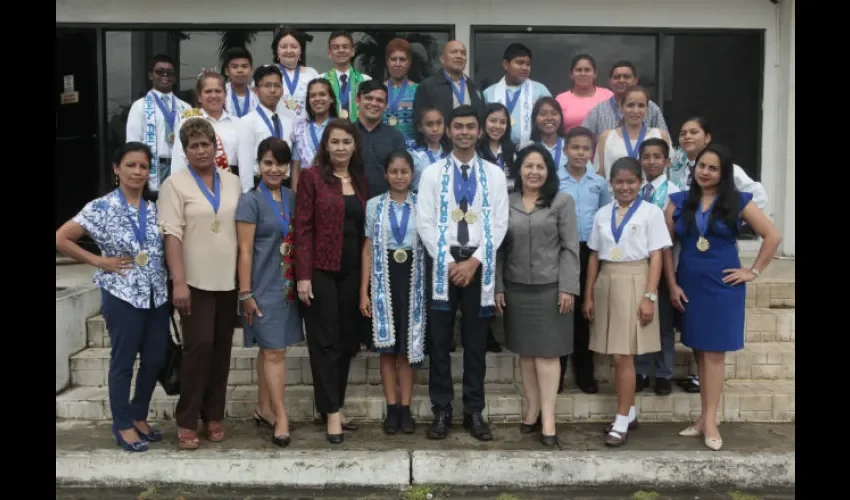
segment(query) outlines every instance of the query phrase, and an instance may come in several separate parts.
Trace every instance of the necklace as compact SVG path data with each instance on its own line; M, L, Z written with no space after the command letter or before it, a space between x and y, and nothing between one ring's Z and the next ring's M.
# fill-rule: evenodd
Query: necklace
M339 175L341 174L333 173L334 176L338 178L344 183L348 183L350 180L350 176L347 174Z

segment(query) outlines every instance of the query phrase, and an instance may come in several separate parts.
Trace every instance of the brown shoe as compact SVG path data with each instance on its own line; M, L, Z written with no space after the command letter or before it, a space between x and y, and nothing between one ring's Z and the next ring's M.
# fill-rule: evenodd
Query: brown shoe
M625 444L628 438L628 432L620 433L613 430L607 434L605 440L605 445L612 447L618 447Z
M193 450L199 448L199 440L197 432L194 430L183 428L178 427L178 446L180 449Z
M224 429L222 423L219 421L210 421L206 423L206 437L208 441L213 442L221 442L224 438Z

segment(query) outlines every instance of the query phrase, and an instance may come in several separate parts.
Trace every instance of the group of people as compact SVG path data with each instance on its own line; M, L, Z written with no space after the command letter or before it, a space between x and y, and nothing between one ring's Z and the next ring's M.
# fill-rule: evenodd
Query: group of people
M228 50L224 75L205 71L197 80L198 110L173 97L174 64L165 56L154 57L149 75L154 88L131 108L126 144L116 150L113 166L118 188L91 202L56 232L57 250L96 267L112 352L108 384L115 440L128 451L144 451L163 434L147 422L148 408L168 342L171 307L181 315L183 346L180 396L175 413L180 448L199 448L198 418L208 441L221 441L235 311L242 316L246 345L258 345L258 400L253 419L272 430L272 442L287 447L292 430L285 406L286 348L307 339L316 407L328 441L335 444L358 426L343 414L350 361L364 346L380 354L380 372L387 405L384 432L416 432L410 408L416 371L427 357L433 416L426 435L434 440L447 437L454 414L451 358L457 312L461 315L463 427L479 441L494 438L484 416L486 351L500 349L489 327L496 313L504 316L505 347L520 356L523 390L521 433L538 434L543 445L556 446L555 403L571 355L579 390L596 393L592 354L613 355L618 409L603 434L606 445L621 446L638 423L634 394L648 386L654 364L656 393L670 394L675 331L694 352L699 370L690 383L701 395L702 417L680 434L701 437L711 450L722 448L716 415L723 384L724 354L744 347L745 284L757 278L776 253L781 236L762 211L767 201L763 188L734 163L729 149L711 142L711 128L702 117L683 122L675 150L660 110L638 83L637 69L626 60L611 68L609 89L596 85L597 67L591 55L576 56L571 67L572 89L554 98L545 86L530 79L532 50L515 42L504 51L505 78L481 92L465 73L466 49L458 40L447 43L442 54L443 71L416 84L407 80L412 54L408 42L399 38L387 44L388 81L376 81L352 68L353 38L341 30L330 35L328 53L334 69L322 74L300 64L302 49L297 31L279 31L272 45L274 63L253 69L252 55L242 47ZM745 222L763 239L752 267L742 269L735 240ZM86 234L98 244L100 256L84 250L76 242ZM141 359L133 398L129 388L137 353Z

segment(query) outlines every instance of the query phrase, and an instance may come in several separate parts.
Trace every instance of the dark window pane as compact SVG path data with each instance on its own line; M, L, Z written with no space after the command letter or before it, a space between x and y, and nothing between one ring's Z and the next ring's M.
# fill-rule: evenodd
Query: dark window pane
M758 33L708 34L677 34L664 37L662 47L664 74L664 110L674 143L678 143L678 132L685 119L693 115L704 116L712 127L712 142L726 144L731 150L737 163L755 180L760 180L761 120L761 95L763 68L762 34Z
M505 49L510 43L519 42L529 47L533 54L531 78L544 84L554 96L571 88L570 64L574 56L582 53L591 55L597 63L597 86L607 88L611 66L617 61L623 59L631 61L639 72L640 84L647 88L655 101L657 68L655 35L611 34L575 34L527 32L509 33L475 32L474 37L474 72L476 81L484 88L500 80L504 74L502 59Z

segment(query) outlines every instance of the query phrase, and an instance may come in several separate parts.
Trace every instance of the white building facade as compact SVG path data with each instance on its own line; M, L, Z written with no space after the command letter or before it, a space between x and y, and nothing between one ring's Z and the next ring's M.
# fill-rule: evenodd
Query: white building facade
M729 94L730 105L714 116L716 141L724 134L719 127L743 126L742 131L726 132L728 141L740 140L750 164L739 163L763 183L771 200L767 212L783 233L782 255L795 255L795 115L795 2L791 0L655 0L648 2L625 0L398 0L391 2L380 0L206 0L202 2L163 0L56 0L57 49L60 53L60 34L97 27L95 50L97 110L95 126L100 164L108 163L108 146L112 114L137 96L146 80L143 63L127 64L128 58L142 60L157 52L180 51L180 82L187 82L204 67L213 67L221 36L212 34L235 29L257 30L250 48L255 56L255 65L271 61L270 40L275 27L290 25L315 36L306 52L308 65L322 71L328 68L325 40L329 31L337 27L358 31L429 32L436 43L421 54L438 66L439 49L450 37L464 42L469 49L468 73L475 79L492 82L500 68L501 50L513 40L528 44L535 52L532 78L543 72L554 95L567 89L570 61L579 49L594 56L598 62L598 85L606 86L611 62L620 59L634 60L641 75L641 83L658 95L675 143L681 118L723 108L721 103L705 101L706 112L700 109L700 88L733 88L739 84L750 90L744 96ZM695 83L687 83L693 65L711 70ZM174 39L138 36L142 33L190 32ZM213 61L189 61L193 47ZM72 105L57 108L57 144L63 113ZM741 242L744 251L758 248L753 240ZM92 182L104 186L105 177L94 173ZM204 33L210 36L204 47L199 45ZM724 63L738 70L724 71ZM558 45L565 48L557 58ZM745 60L748 50L755 55ZM86 98L80 90L80 104Z

